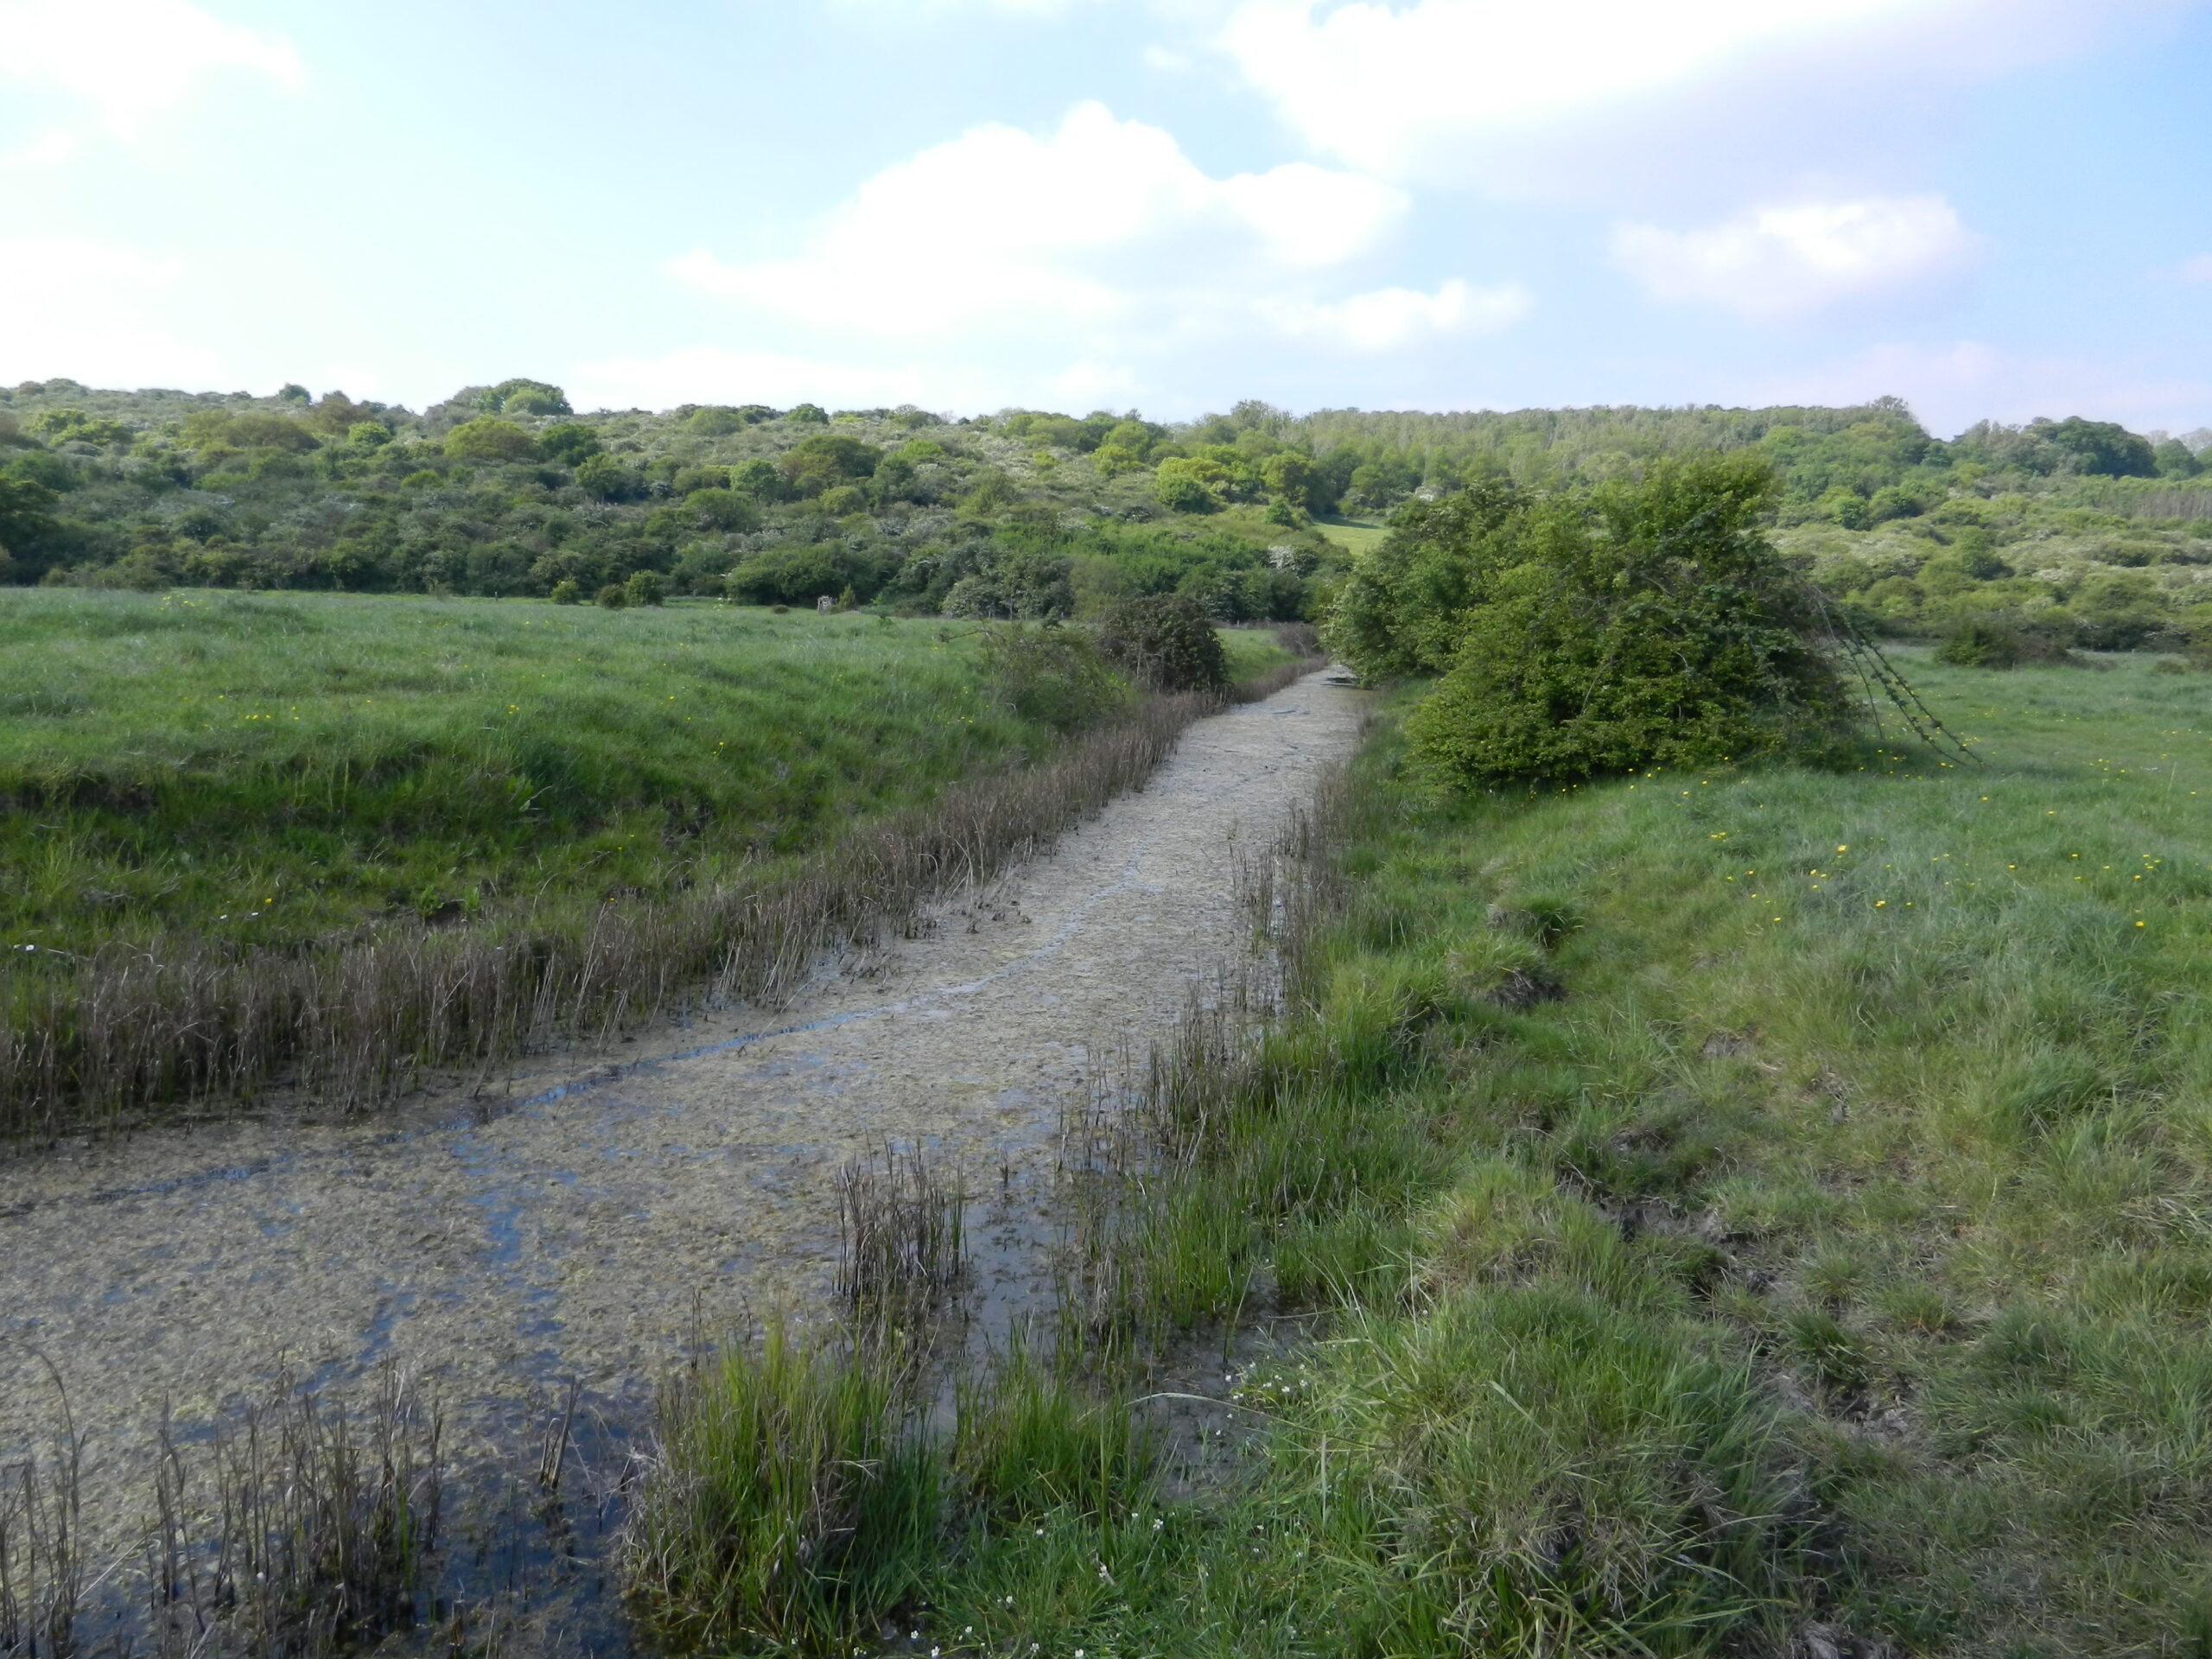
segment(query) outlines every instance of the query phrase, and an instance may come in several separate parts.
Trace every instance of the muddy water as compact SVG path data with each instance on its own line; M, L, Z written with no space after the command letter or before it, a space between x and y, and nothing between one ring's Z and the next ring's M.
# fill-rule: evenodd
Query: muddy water
M1154 779L987 891L946 902L922 935L842 967L784 1009L671 1031L589 1065L573 1058L516 1075L496 1106L454 1099L353 1124L250 1123L145 1135L0 1163L0 1463L50 1435L58 1372L78 1425L92 1429L86 1521L118 1539L139 1500L152 1427L165 1398L185 1425L209 1422L288 1373L338 1386L394 1355L433 1379L461 1449L486 1449L512 1428L513 1402L572 1376L621 1417L700 1327L779 1301L804 1305L827 1289L836 1244L836 1171L886 1139L930 1147L976 1191L1033 1205L1062 1099L1098 1045L1141 1039L1174 1019L1195 983L1243 945L1231 868L1354 743L1361 699L1317 677L1194 726Z

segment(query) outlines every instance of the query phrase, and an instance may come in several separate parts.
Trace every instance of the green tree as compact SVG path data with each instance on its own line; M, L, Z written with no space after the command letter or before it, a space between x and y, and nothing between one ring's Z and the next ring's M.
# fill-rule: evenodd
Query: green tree
M666 580L657 572L646 569L632 572L622 588L626 605L633 607L657 607L664 604L667 590Z
M1178 457L1162 461L1156 470L1154 488L1154 497L1164 505L1175 512L1198 513L1212 512L1222 505L1211 481L1224 478L1226 471L1217 463L1204 460Z
M2094 422L2077 416L2059 422L2031 421L2027 433L2074 457L2081 473L2112 476L2155 476L2158 467L2150 442L2113 423Z
M301 417L303 423L314 430L329 436L342 437L357 423L375 419L379 412L374 404L352 401L341 390L325 393L324 397Z
M532 460L537 454L537 446L529 432L510 422L486 415L456 427L446 435L442 443L446 454L464 460L507 462Z
M1142 470L1146 464L1142 453L1135 448L1117 442L1109 442L1102 445L1092 455L1093 465L1102 475L1110 477L1127 473Z
M588 494L601 500L619 501L632 499L644 493L643 481L637 474L614 456L604 453L590 454L575 467L574 475L575 485Z
M547 427L537 434L536 440L540 454L555 463L573 467L592 456L601 453L601 444L596 432L589 426L578 423L563 423Z
M883 454L880 450L856 438L840 433L820 433L804 439L784 454L778 464L791 491L802 498L816 496L839 485L872 477Z
M2182 478L2196 477L2204 470L2203 465L2186 444L2177 439L2167 439L2156 446L2153 454L2158 473L2162 476Z
M728 532L749 531L760 527L760 512L750 498L725 487L711 487L694 490L684 497L683 506L699 524Z
M562 388L549 383L518 378L504 381L480 394L480 405L488 412L531 416L569 416L574 412Z
M1389 678L1446 672L1457 655L1471 608L1483 601L1489 572L1543 556L1545 543L1563 531L1554 507L1509 482L1489 480L1435 503L1410 503L1381 544L1355 561L1345 577L1323 632L1331 649L1370 677Z
M302 421L288 416L270 413L249 412L234 416L219 429L222 442L245 448L257 448L285 454L303 454L318 448L318 440Z
M1294 450L1285 450L1267 457L1261 465L1261 475L1268 492L1280 499L1302 509L1308 507L1307 493L1315 479L1314 468L1310 458Z
M1122 601L1110 610L1099 626L1099 648L1106 658L1141 683L1167 691L1217 689L1228 683L1228 659L1213 621L1202 601L1193 595L1181 593L1140 596Z
M729 487L764 504L786 499L790 493L785 479L773 462L760 457L741 462L729 470Z
M1448 644L1450 667L1407 725L1416 760L1435 778L1464 786L1535 779L1567 779L1649 766L1741 761L1831 737L1852 707L1829 650L1819 606L1758 530L1777 494L1777 479L1756 454L1652 462L1643 480L1557 494L1524 494L1497 485L1410 512L1374 556L1385 579L1354 577L1331 624L1331 642L1369 674L1432 665Z
M0 552L9 556L10 567L0 579L23 582L35 581L48 567L48 551L58 529L49 510L57 498L54 492L28 479L0 474Z

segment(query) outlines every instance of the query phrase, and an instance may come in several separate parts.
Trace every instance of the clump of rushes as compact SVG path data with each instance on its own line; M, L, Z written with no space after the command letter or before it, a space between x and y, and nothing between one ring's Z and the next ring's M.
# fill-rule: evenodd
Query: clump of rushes
M957 1184L945 1182L918 1147L903 1151L887 1144L880 1160L856 1157L836 1177L842 1247L837 1291L849 1315L859 1321L912 1329L957 1287L965 1269L964 1229L965 1196Z
M683 1375L663 1395L658 1455L640 1490L626 1546L626 1574L635 1610L657 1638L677 1651L721 1650L742 1643L813 1653L847 1652L917 1592L935 1550L944 1488L942 1456L917 1433L906 1381L911 1369L895 1343L800 1334L777 1319L757 1342L730 1346Z
M1155 1451L1125 1396L1110 1390L1084 1391L1018 1339L988 1371L958 1379L957 1426L948 1455L958 1491L975 1515L987 1522L1008 1525L1058 1510L1097 1522L1145 1502L1153 1491Z

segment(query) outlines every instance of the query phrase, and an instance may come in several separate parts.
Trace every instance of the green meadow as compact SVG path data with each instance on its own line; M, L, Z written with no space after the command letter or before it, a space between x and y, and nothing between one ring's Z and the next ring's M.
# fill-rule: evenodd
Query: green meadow
M459 920L512 899L662 896L750 861L804 850L852 820L925 801L950 780L1033 761L1058 740L1052 727L1020 716L992 679L978 643L988 626L703 604L613 611L539 602L183 591L161 595L47 588L0 597L0 942L70 952L175 931L270 947L316 939L385 915ZM1233 667L1244 673L1286 658L1263 636L1231 632Z

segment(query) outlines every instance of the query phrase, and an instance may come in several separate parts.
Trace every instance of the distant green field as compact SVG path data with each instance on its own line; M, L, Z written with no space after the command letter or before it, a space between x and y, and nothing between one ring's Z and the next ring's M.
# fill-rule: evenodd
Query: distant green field
M1388 532L1386 526L1378 521L1338 518L1315 520L1315 526L1325 535L1355 554L1364 553L1378 544Z
M975 626L703 605L612 612L535 602L194 592L157 596L58 589L0 593L0 943L69 951L179 930L265 945L306 942L391 912L458 919L509 896L587 898L669 891L747 858L800 850L850 819L924 799L947 781L1041 754L1054 734L1010 713L984 677ZM1230 633L1241 673L1281 658L1265 635Z

